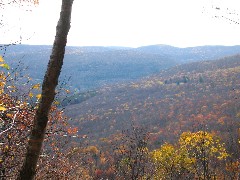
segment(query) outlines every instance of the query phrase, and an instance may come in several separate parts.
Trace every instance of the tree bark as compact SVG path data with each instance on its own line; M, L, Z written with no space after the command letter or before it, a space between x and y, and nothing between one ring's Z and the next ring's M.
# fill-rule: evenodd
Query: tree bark
M53 101L55 97L55 90L58 83L58 79L62 68L65 51L65 47L67 42L67 36L70 29L71 15L73 0L62 0L62 4L60 16L56 29L56 34L52 50L52 54L51 54L46 73L45 74L42 86L42 94L38 109L37 108L36 114L34 118L33 127L31 131L30 137L28 142L27 151L24 162L22 168L19 173L18 178L20 180L30 180L34 178L36 172L36 168L38 160L41 150L48 121L48 117L51 106Z

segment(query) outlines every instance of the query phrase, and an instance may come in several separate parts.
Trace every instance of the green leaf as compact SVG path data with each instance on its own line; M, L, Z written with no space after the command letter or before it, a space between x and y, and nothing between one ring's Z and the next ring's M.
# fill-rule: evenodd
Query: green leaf
M10 69L10 66L7 64L0 64L0 67L2 67L8 70Z

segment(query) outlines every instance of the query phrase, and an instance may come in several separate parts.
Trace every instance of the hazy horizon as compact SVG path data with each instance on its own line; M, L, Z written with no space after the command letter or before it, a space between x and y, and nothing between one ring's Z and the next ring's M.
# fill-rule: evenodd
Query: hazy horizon
M230 45L215 44L215 45L210 44L208 45L209 44L204 45L188 46L186 47L176 46L168 44L153 44L145 45L134 47L129 46L115 45L68 45L67 43L67 47L107 47L105 48L111 47L128 48L132 48L134 49L143 47L156 46L168 46L178 48L185 48L200 47L219 46L231 47L234 46L240 46L240 44ZM17 45L30 46L52 46L52 44L30 44L24 43L26 44L13 44L13 46ZM6 45L4 44L0 44L1 45Z
M238 38L240 30L239 20L240 4L239 0L204 0L200 1L192 0L184 0L180 1L176 0L129 0L101 0L103 1L91 0L85 1L74 1L72 14L71 27L68 37L68 46L110 46L133 47L138 47L159 44L168 44L175 47L192 47L210 45L221 45L230 46L240 44L240 38ZM1 16L2 24L0 31L2 35L0 43L10 43L20 41L24 44L41 44L52 45L55 35L56 26L59 16L61 2L58 0L41 0L39 6L33 7L28 7L8 6L1 10Z

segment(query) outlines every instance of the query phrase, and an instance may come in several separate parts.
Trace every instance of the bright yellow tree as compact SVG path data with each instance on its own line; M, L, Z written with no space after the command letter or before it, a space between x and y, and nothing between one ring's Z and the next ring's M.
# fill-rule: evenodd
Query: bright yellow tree
M185 175L192 171L192 167L195 162L195 159L193 158L188 157L188 153L186 149L184 148L178 148L178 147L168 143L165 143L158 149L152 152L152 156L156 169L154 176L155 179L179 179L183 177L183 175Z
M224 160L228 157L224 144L220 142L220 140L217 136L212 133L201 131L191 133L193 132L184 132L180 137L178 143L174 145L167 143L163 144L160 148L152 152L152 158L156 168L154 176L155 179L185 179L183 178L192 179L196 178L199 179L210 179L221 176L221 169L217 169L218 165Z
M194 158L195 160L195 175L199 178L206 179L210 179L217 176L216 170L216 166L220 161L224 160L228 157L228 153L227 153L223 143L221 143L219 138L215 135L212 133L207 132L203 131L193 132L185 132L180 136L179 143L180 147L186 149L189 158Z

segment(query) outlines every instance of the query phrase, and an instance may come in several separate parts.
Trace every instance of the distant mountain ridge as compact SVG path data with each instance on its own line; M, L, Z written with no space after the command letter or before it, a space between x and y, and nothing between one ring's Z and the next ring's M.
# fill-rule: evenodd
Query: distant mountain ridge
M239 45L233 46L223 46L219 45L213 46L202 46L192 47L180 48L167 45L153 45L149 46L145 46L137 48L137 50L152 54L157 54L161 53L176 58L181 61L186 62L200 60L210 60L217 59L222 57L236 54L240 53L240 47Z
M66 49L66 53L61 78L72 76L68 86L71 90L76 89L83 91L98 88L110 84L132 81L158 73L162 70L184 63L205 60L217 59L223 57L240 53L240 46L205 46L185 48L181 48L165 45L154 45L150 46L145 46L137 48L123 47L104 47L98 46L80 47L68 46ZM12 64L13 69L19 61L23 62L28 68L25 72L29 74L34 79L40 83L45 72L51 51L52 46L42 45L16 45L7 47L6 52L0 52L5 54L5 59Z

